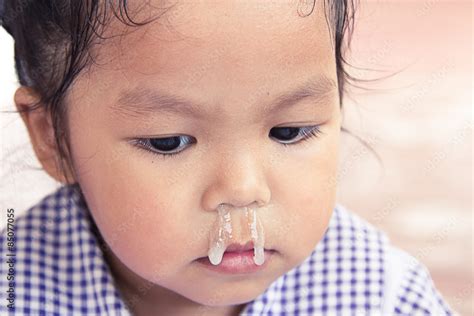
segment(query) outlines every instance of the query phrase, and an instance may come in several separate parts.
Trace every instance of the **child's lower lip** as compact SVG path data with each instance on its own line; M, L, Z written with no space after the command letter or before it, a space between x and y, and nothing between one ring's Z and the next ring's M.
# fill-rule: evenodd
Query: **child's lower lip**
M203 257L196 260L200 264L209 269L216 272L228 274L243 274L256 272L263 269L267 264L268 260L270 259L274 252L274 250L264 250L265 262L260 266L255 264L253 260L254 252L253 250L250 250L242 252L225 252L222 259L221 263L218 265L214 265L209 261L208 257Z

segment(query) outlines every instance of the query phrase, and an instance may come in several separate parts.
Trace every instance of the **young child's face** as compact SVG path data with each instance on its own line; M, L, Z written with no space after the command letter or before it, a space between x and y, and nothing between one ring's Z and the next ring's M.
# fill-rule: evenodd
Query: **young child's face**
M179 3L154 23L135 28L127 27L116 21L111 24L105 35L116 35L127 29L128 34L108 39L100 48L96 47L96 63L75 82L67 99L72 155L77 178L101 233L113 252L114 268L125 281L145 279L201 304L212 305L240 304L251 300L263 292L272 282L307 258L323 235L335 204L335 180L338 155L341 118L338 96L335 58L322 1L317 1L313 13L306 17L298 17L298 1L278 2L234 1ZM210 230L217 217L217 206L223 202L235 206L255 205L258 200L271 206L256 210L264 227L266 248L276 250L264 269L256 273L238 276L211 272L195 260L208 255ZM161 138L182 135L181 143L168 151L180 152L173 156L164 157L140 147L132 139ZM300 140L303 133L284 140L284 131L270 137L270 130L277 127L305 127L319 125L321 133L307 140ZM277 98L307 85L313 93L298 94L299 101L289 106L271 109L278 104ZM196 113L161 98L163 94L177 96L194 104ZM156 141L154 149L163 151L166 146ZM156 7L163 7L162 1L156 1ZM296 142L285 147L284 142Z

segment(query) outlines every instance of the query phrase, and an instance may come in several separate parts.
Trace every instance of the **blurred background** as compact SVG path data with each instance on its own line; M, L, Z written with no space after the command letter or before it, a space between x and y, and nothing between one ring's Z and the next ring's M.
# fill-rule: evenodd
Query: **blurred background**
M436 285L450 304L462 315L473 315L472 232L472 111L473 107L472 96L473 87L472 76L472 1L361 1L352 44L351 64L372 70L352 69L354 76L367 79L391 76L376 82L359 84L368 90L353 88L347 101L345 126L368 142L381 158L380 164L373 153L350 136L344 137L339 178L339 201L387 232L395 245L407 251L428 266Z
M472 92L474 88L472 80L472 60L473 54L472 19L473 5L471 1L409 0L388 1L360 0L352 46L348 59L353 66L350 71L356 78L379 80L359 84L362 88L351 88L344 105L344 126L355 135L364 139L380 158L351 135L343 134L339 174L335 182L338 187L338 201L387 233L394 244L412 254L429 268L436 285L451 306L462 315L472 315L473 288L474 284L472 266L473 245L472 194ZM0 113L0 163L1 167L0 202L3 213L8 208L14 208L16 217L58 186L42 171L30 145L26 130L18 114ZM14 72L12 39L1 28L0 36L0 110L13 110L13 94L17 85ZM0 228L6 224L2 219Z

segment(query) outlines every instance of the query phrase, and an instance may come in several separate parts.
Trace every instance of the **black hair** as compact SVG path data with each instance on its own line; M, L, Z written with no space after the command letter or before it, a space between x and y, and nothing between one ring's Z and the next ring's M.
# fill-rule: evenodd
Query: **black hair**
M40 99L38 103L26 110L33 110L40 106L51 115L58 155L58 167L66 178L65 167L72 166L70 155L70 147L68 139L68 127L66 123L67 107L64 101L69 87L81 71L93 64L90 48L104 39L103 32L113 16L129 26L138 27L159 18L158 16L146 21L137 22L129 15L128 0L0 0L0 14L1 24L14 39L15 67L20 85L31 87L38 95ZM338 90L341 109L346 84L356 80L347 71L348 64L345 58L345 51L349 46L353 30L356 0L301 0L298 12L302 17L310 15L314 11L316 1L324 1L327 22L332 33L337 71ZM173 7L164 8L164 13Z

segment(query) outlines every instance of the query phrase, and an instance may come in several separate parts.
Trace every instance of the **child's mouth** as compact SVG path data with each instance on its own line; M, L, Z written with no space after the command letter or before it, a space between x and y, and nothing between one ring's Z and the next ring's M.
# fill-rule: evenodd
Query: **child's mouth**
M254 252L253 248L249 250L233 251L225 251L222 257L222 261L217 265L211 263L208 257L203 257L196 260L198 262L203 265L210 270L215 271L220 273L233 274L243 274L256 272L263 269L268 263L268 261L276 251L264 249L264 263L260 265L255 264L254 259Z

